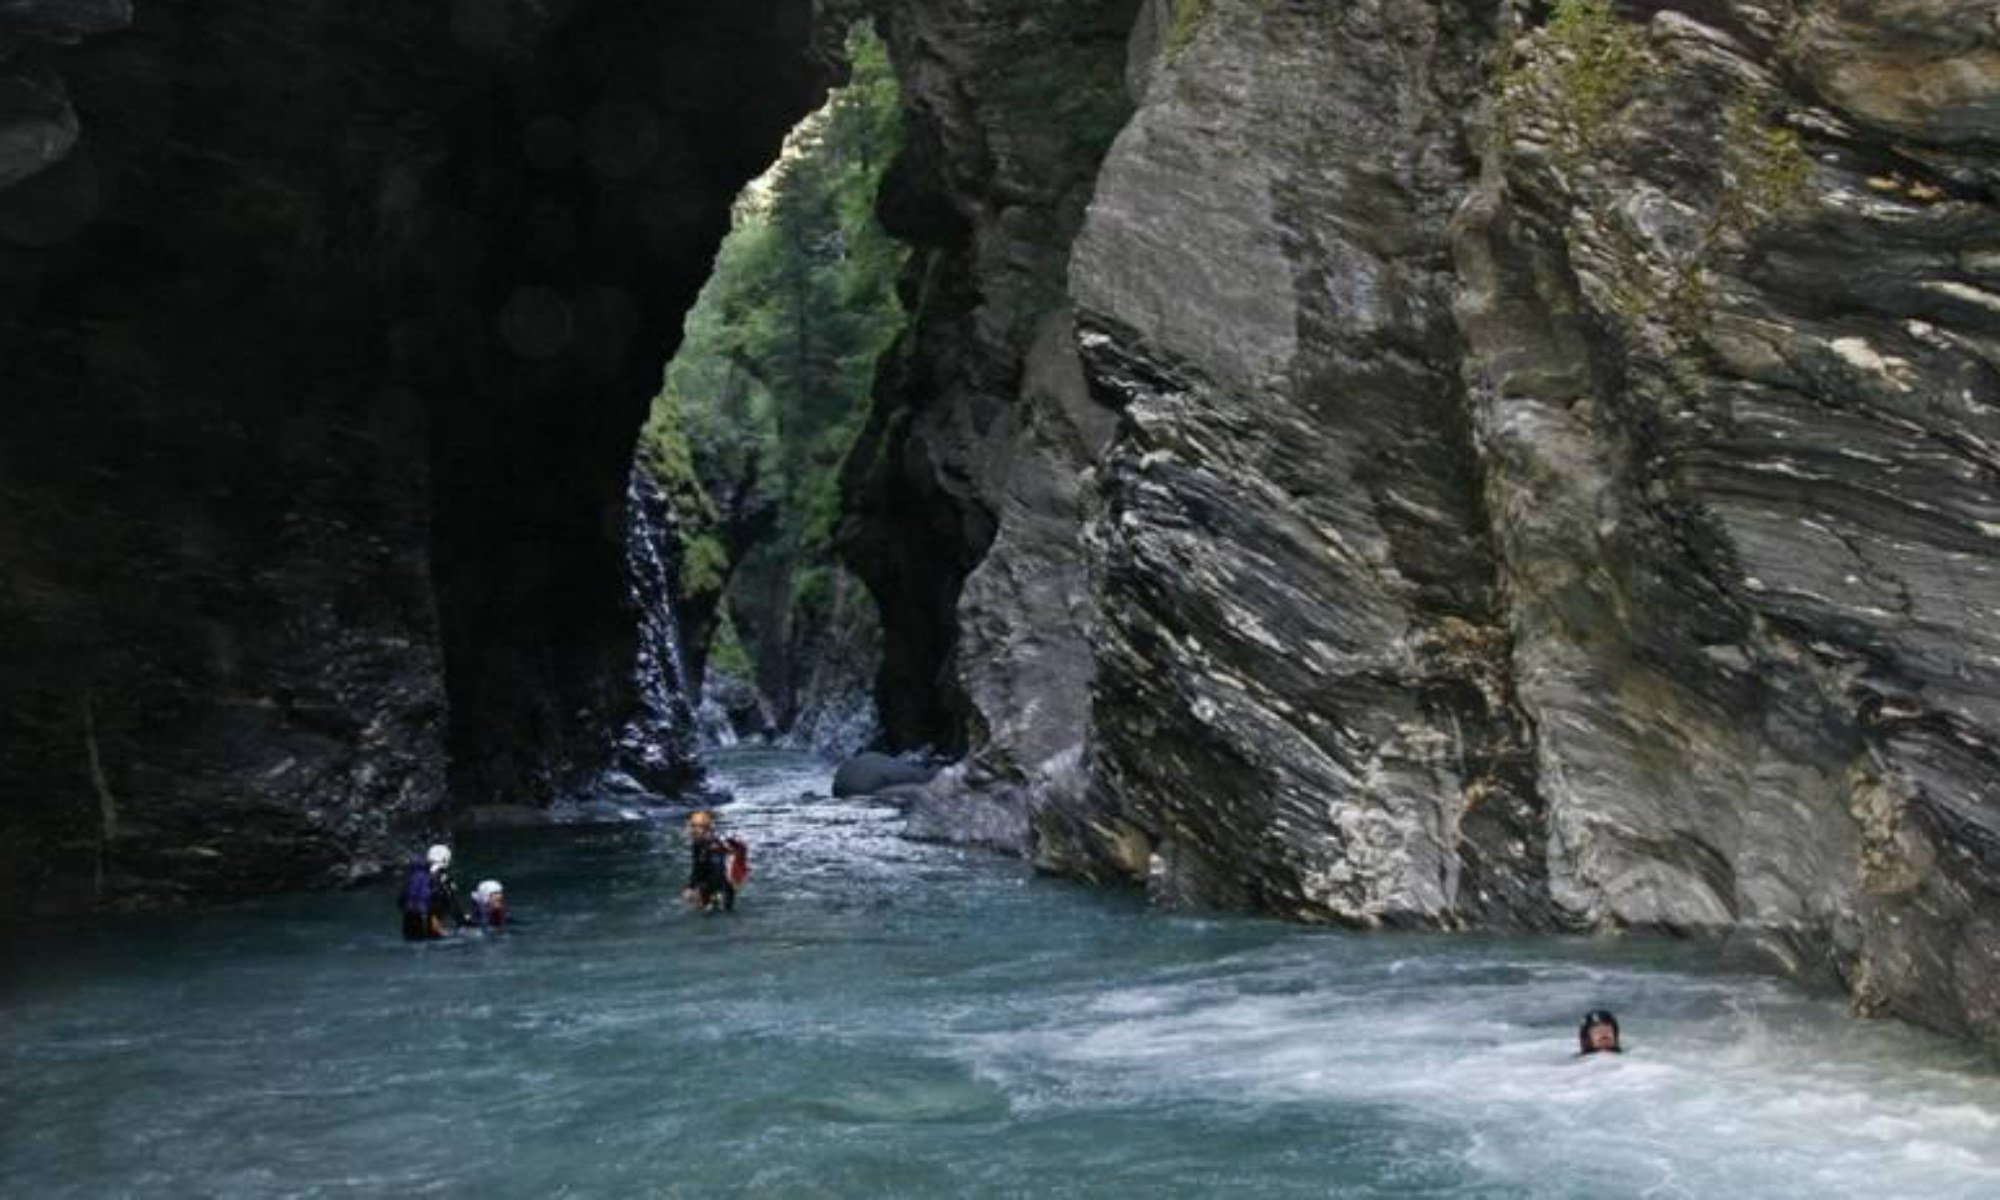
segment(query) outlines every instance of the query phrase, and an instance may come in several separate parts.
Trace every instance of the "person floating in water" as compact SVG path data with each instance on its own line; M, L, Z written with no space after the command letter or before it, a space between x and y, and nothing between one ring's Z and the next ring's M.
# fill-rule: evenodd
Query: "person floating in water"
M739 840L722 838L715 831L713 814L699 809L688 818L687 835L691 858L690 871L683 890L683 899L691 906L707 912L733 911L737 884L745 873L738 865L747 852Z
M472 895L475 923L482 929L495 932L503 930L508 926L509 917L503 885L498 880L484 880L476 887Z
M1579 1057L1602 1053L1622 1053L1619 1026L1615 1015L1607 1010L1597 1009L1589 1012L1584 1016L1579 1028Z
M466 923L455 884L449 871L452 855L450 847L436 843L429 848L424 859L410 863L399 899L404 937L408 940L425 940L445 937L457 925Z

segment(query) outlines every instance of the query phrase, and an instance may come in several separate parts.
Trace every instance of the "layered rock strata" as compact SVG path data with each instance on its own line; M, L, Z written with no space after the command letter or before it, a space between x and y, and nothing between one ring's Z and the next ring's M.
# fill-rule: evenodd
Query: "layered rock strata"
M1940 0L1848 0L1832 5L1563 5L1556 13L1398 0L1333 8L1214 0L1177 20L1143 104L1107 159L1071 270L1089 383L1123 415L1102 469L1091 805L1044 827L1086 869L1143 877L1157 896L1360 924L1640 927L1712 934L1752 959L1845 983L1861 1006L2000 1041L2000 809L1995 802L1996 458L1995 142L2000 130L2000 33L1979 6Z
M338 880L375 862L395 829L421 822L452 786L469 801L541 800L568 774L598 762L631 707L636 625L621 569L625 477L642 411L742 184L767 164L785 130L823 94L808 0L635 5L599 0L332 5L310 0L29 0L0 7L0 361L6 362L0 484L0 908L9 914Z
M1529 756L1530 727L1513 690L1505 606L1451 302L1456 279L1448 227L1477 167L1458 115L1482 95L1487 34L1478 22L1423 2L1340 7L1216 5L1165 66L1107 162L1072 270L1084 358L1094 387L1123 411L1119 437L1105 460L1093 784L1114 816L1108 847L1166 896L1355 922L1546 921L1542 854L1546 812Z

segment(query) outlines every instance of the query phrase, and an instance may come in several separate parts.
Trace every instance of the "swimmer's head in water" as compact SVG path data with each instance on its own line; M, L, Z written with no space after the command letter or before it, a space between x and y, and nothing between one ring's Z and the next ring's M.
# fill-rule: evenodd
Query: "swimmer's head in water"
M1614 1014L1607 1010L1593 1010L1584 1016L1579 1029L1580 1054L1590 1054L1604 1052L1622 1052L1618 1022Z

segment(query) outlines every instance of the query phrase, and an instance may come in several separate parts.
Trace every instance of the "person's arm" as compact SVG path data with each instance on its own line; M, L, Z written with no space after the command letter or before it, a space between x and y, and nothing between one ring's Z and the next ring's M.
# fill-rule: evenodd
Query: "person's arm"
M447 910L455 924L460 927L471 925L474 919L464 900L456 886L455 881L448 874L443 877L443 892Z

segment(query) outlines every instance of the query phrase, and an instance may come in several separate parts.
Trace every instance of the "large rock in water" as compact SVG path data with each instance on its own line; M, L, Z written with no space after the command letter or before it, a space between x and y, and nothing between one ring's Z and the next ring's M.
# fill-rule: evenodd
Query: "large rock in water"
M934 769L878 752L866 752L838 764L832 783L832 794L837 797L876 794L890 787L926 783L938 772Z
M568 773L592 766L630 709L636 626L621 569L625 477L636 432L686 307L705 277L735 194L821 94L810 1L323 4L320 0L26 0L0 9L0 686L0 911L10 915L175 894L249 890L347 878L445 799L447 780L468 800L538 802Z
M1108 158L1071 270L1090 384L1124 415L1102 473L1091 805L1056 833L1089 840L1165 898L1248 905L1337 922L1659 928L1716 935L1747 956L1846 984L1860 1007L2000 1040L2000 424L2000 48L1988 6L1945 0L1849 0L1806 8L1754 3L1577 8L1547 27L1420 0L1326 8L1214 0L1162 57L1141 109Z

